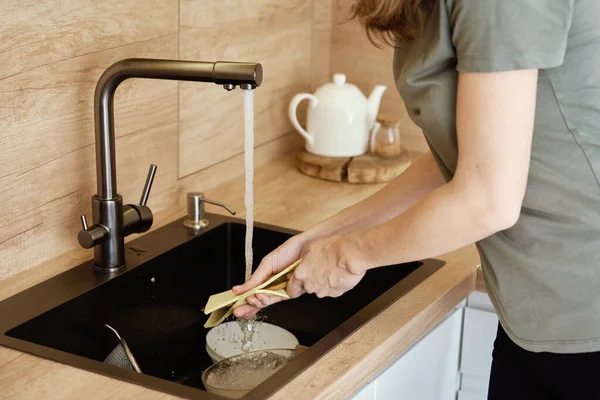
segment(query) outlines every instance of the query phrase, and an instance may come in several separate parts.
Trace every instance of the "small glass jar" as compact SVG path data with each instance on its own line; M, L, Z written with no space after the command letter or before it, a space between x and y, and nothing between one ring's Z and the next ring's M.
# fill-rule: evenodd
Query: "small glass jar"
M400 156L402 153L400 134L400 121L390 116L384 115L377 116L377 121L372 131L371 136L370 149L372 154L378 157L385 158L391 158Z

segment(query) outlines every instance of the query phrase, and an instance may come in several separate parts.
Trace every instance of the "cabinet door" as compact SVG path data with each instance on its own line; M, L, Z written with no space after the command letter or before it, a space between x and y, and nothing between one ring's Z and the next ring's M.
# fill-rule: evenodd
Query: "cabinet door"
M353 397L353 400L374 400L376 399L375 394L375 382L371 382Z
M464 312L464 321L460 370L461 376L461 388L462 396L473 395L477 398L486 398L487 396L489 379L491 370L493 343L495 339L498 322L497 316L495 313L467 307Z
M460 386L460 390L466 392L478 394L485 396L487 396L489 383L489 376L484 377L471 375L462 373L461 375Z
M462 318L462 309L454 311L436 327L427 334L404 354L375 380L375 400L455 400L457 393L457 384Z
M475 394L469 392L465 392L461 390L461 391L458 392L457 400L486 400L486 396L485 395Z
M465 311L462 355L460 372L462 373L489 379L491 368L493 344L495 339L498 323L498 319L495 313L480 310L467 307Z

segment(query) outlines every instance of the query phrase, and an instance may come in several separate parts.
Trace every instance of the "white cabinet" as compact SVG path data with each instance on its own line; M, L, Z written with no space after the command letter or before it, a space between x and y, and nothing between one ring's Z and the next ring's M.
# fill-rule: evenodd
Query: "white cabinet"
M460 370L460 383L459 400L486 400L492 361L492 352L498 324L498 319L486 294L474 292L468 299L464 312L464 316Z
M358 394L354 396L353 400L375 400L375 382L373 381L361 390Z
M498 320L488 296L483 293L475 292L466 300L466 307L461 307L453 311L441 322L401 356L394 363L354 396L353 400L486 400L492 357L492 351L497 329Z
M422 338L373 381L354 397L355 400L455 400L457 387L457 372L459 363L462 316L462 308L453 311L439 324Z
M457 400L485 400L488 398L487 397L483 395L475 394L461 390L462 391L459 391L457 396Z
M483 377L489 377L491 369L493 344L495 338L498 321L496 314L486 311L465 307L463 334L463 341L465 345L462 350L460 373Z

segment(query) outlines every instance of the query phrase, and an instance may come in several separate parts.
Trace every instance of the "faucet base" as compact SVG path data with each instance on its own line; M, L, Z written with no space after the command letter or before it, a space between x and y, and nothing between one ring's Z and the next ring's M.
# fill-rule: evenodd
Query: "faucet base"
M93 220L95 224L101 225L106 228L109 232L106 239L95 246L94 250L95 256L94 269L98 271L109 272L114 272L126 267L124 246L123 219L123 203L121 195L117 195L114 199L103 199L96 196L92 196L92 204Z
M126 264L119 267L111 268L100 267L95 264L92 267L93 270L100 273L109 275L124 270L127 266Z

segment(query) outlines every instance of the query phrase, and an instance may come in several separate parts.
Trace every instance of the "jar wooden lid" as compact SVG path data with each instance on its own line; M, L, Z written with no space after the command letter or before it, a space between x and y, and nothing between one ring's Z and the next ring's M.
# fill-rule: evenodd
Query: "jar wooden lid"
M384 124L390 125L394 125L400 121L398 117L394 117L393 115L389 114L379 114L377 117L377 122Z

